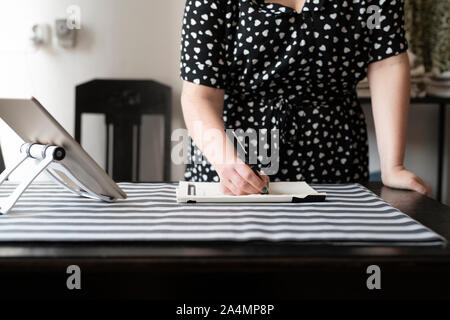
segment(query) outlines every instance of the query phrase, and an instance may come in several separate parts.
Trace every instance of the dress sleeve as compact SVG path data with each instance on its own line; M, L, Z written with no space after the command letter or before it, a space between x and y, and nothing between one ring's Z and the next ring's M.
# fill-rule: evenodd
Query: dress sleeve
M408 42L406 38L405 25L404 0L387 0L383 1L375 0L368 3L379 7L380 19L380 27L369 29L371 42L370 47L370 63L382 60L392 56L398 55L408 50Z
M183 80L215 88L224 89L226 85L227 75L225 57L225 14L224 3L227 1L219 0L187 0L184 14L182 32L180 75Z

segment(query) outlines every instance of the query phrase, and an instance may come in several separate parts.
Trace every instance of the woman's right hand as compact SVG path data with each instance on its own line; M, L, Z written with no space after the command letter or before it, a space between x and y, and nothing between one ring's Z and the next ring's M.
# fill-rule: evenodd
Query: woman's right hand
M258 177L249 166L245 164L241 159L235 162L214 166L220 178L220 188L222 193L228 195L234 195L241 196L239 195L261 194L264 187L267 187L269 181L269 177L260 173L261 178Z

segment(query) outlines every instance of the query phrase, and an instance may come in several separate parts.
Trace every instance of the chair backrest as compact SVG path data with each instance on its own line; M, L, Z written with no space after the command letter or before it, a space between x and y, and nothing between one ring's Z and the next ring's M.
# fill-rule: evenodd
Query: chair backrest
M98 79L78 85L76 91L75 139L81 143L81 124L82 115L87 113L104 114L106 122L106 170L115 181L140 181L139 176L140 143L142 115L162 115L164 120L164 125L163 180L170 181L170 140L171 106L171 88L165 85L152 80L132 80ZM110 144L111 135L110 128L113 130L112 143Z

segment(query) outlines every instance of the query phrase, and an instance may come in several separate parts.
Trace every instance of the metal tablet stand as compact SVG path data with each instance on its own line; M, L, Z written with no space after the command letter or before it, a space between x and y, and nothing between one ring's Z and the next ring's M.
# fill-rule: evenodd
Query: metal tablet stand
M29 186L41 172L45 171L53 180L78 196L86 197L109 202L114 200L107 196L97 194L88 188L71 173L69 169L60 162L65 158L66 153L64 148L52 145L43 145L35 143L26 143L21 146L20 151L21 157L15 164L5 169L0 175L0 185L4 183L13 172L23 163L28 159L34 159L37 164L32 170L27 178L19 184L13 192L9 196L0 198L0 213L4 214L8 213ZM65 180L60 176L63 174Z

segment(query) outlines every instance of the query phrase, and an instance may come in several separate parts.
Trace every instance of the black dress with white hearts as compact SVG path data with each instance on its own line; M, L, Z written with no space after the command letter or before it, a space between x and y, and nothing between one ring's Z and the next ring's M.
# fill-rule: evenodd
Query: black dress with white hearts
M294 181L301 180L316 183L362 182L368 179L368 145L365 118L356 94L356 84L365 77L370 63L407 51L404 27L403 0L307 0L303 9L299 14L292 8L262 0L187 0L182 31L181 78L194 83L225 90L223 117L226 129L241 129L245 131L263 129L279 129L279 170L271 176L271 181ZM194 163L190 161L186 169L185 178L192 181L219 181L218 177L213 167L206 161ZM191 160L202 153L192 144ZM373 10L375 4L381 11Z

